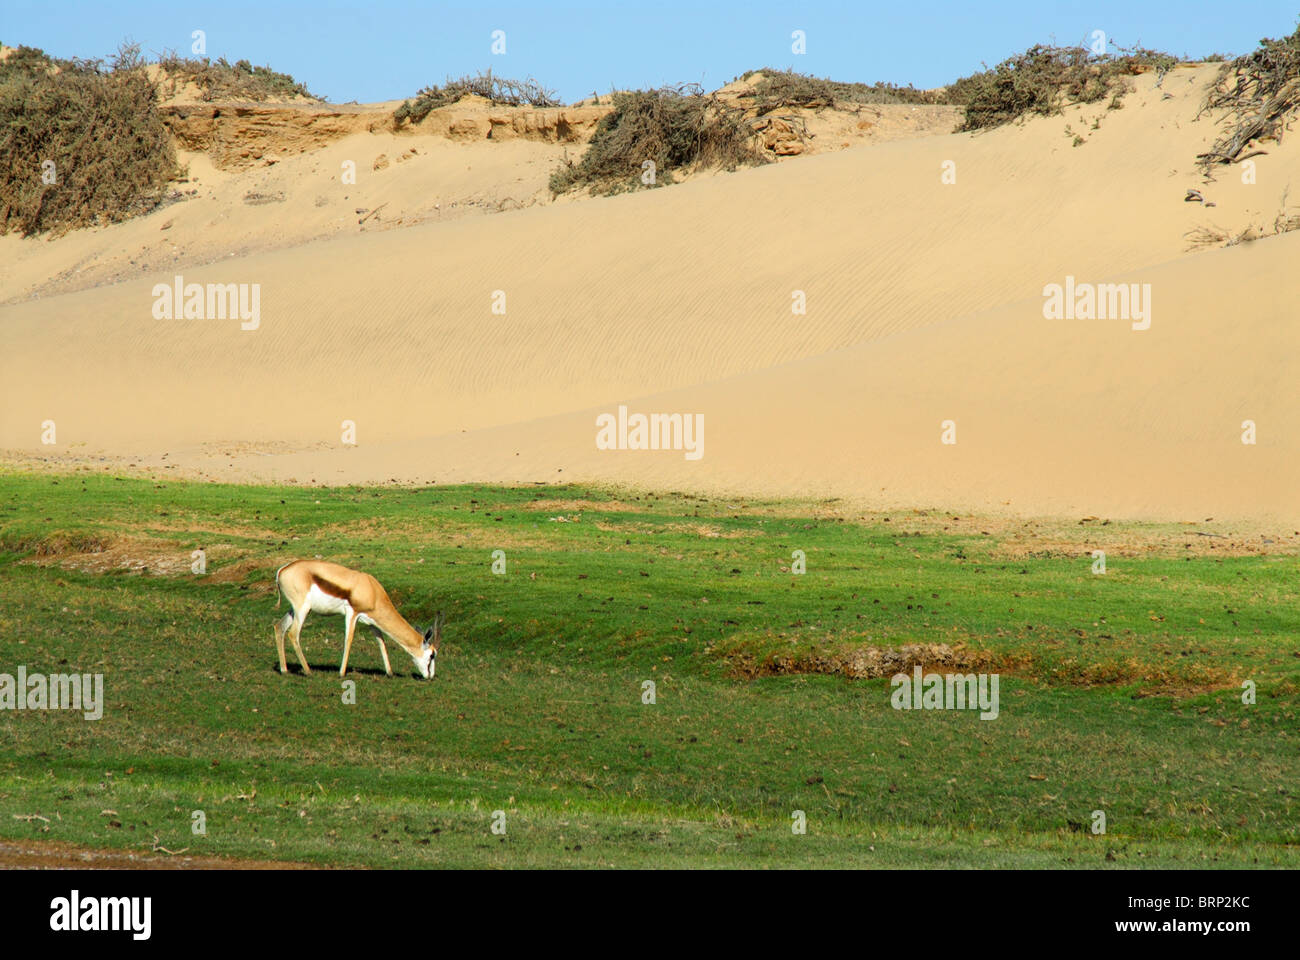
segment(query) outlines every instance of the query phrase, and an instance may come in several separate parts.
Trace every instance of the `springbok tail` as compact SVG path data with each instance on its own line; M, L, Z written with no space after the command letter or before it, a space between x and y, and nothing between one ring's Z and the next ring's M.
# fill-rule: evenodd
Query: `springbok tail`
M275 576L277 599L276 608L279 609L282 595L280 585L280 574L282 570L295 561L291 561L277 569Z

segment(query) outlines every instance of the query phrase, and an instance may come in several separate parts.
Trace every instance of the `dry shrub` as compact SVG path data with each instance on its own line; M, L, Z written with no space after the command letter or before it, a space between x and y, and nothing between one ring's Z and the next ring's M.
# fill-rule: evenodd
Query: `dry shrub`
M1247 243L1259 238L1260 234L1254 227L1248 227L1236 233L1231 232L1214 225L1202 225L1196 227L1184 234L1184 238L1189 241L1189 249L1194 250L1206 247L1231 246Z
M946 102L946 91L927 91L880 82L872 84L844 82L819 78L787 70L783 71L765 68L745 73L743 80L760 73L761 78L754 88L755 109L760 116L778 109L791 108L849 108L862 105L898 104L937 104Z
M159 114L155 87L147 77L136 46L124 46L109 66L89 60L55 60L32 48L23 48L0 63L0 235L17 229L26 237L45 230L57 231L122 220L152 209L162 200L167 184L178 172L171 140ZM52 161L55 183L44 183L45 161Z
M948 102L966 105L965 120L959 130L973 130L998 126L1015 120L1027 114L1050 115L1059 113L1066 102L1092 103L1112 94L1114 106L1125 89L1124 77L1153 69L1162 74L1179 62L1174 56L1142 48L1097 56L1085 47L1035 46L994 66L956 81L947 90Z
M1275 218L1272 228L1274 234L1280 234L1300 229L1300 210L1294 211L1284 205Z
M612 95L613 109L600 120L584 156L576 163L569 161L552 175L549 186L555 195L586 186L591 193L613 194L638 187L645 161L654 162L655 186L673 183L673 172L712 167L732 169L739 165L769 162L755 143L754 132L742 109L723 103L713 94L704 94L696 84L686 84L645 91L617 92Z
M891 677L899 673L909 673L916 665L931 671L937 668L970 669L973 656L966 651L954 651L948 644L916 643L893 648L868 645L853 646L840 650L813 650L771 653L765 656L756 656L743 648L728 657L733 672L746 677L788 674L829 674L861 679Z
M0 551L29 554L38 559L44 559L79 554L99 553L109 549L113 544L113 538L93 534L75 533L60 530L41 534L17 535L0 532Z
M1208 175L1214 164L1232 164L1248 158L1242 152L1254 142L1269 139L1280 140L1285 119L1300 105L1300 26L1284 39L1262 39L1258 50L1225 63L1208 94L1202 110L1219 109L1226 110L1227 131L1209 150L1197 157Z
M497 104L513 106L555 107L561 105L554 91L547 89L531 78L521 81L493 76L490 69L475 76L463 76L458 79L450 79L441 86L429 86L420 91L414 99L406 101L393 113L396 125L419 122L435 109L456 102L466 96L477 95Z
M258 102L298 97L319 100L306 86L287 74L272 70L269 66L254 66L247 60L240 60L231 65L224 57L217 60L181 58L174 52L164 52L158 62L159 66L170 80L180 83L190 82L199 88L205 101L251 101Z
M1284 191L1279 209L1271 225L1250 225L1236 233L1232 233L1214 225L1201 225L1187 232L1184 236L1190 243L1189 249L1194 250L1206 247L1238 245L1300 229L1300 209L1289 205Z

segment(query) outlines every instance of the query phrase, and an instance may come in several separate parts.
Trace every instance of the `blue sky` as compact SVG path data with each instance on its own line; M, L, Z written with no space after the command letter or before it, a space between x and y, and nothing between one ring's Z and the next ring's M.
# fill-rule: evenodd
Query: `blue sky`
M845 80L936 86L1040 42L1076 43L1100 29L1121 45L1141 44L1191 56L1251 50L1261 37L1287 35L1296 27L1300 0L1248 0L1244 3L1161 0L1070 2L1047 0L1006 0L996 3L925 0L838 2L680 2L676 0L588 3L452 3L409 0L317 0L311 3L245 2L0 0L0 42L38 46L57 56L106 56L124 39L136 40L150 55L169 48L188 56L193 29L205 30L208 56L248 60L290 73L329 100L368 102L409 96L424 85L490 67L504 77L534 76L570 102L596 92L694 80L712 89L748 69L769 65ZM807 34L807 53L793 55L790 34L798 28ZM505 30L506 54L491 54L492 31Z

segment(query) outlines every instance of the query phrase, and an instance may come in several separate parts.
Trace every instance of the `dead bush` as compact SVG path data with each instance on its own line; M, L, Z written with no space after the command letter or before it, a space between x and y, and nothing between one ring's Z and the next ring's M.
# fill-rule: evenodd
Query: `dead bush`
M158 111L156 89L146 74L137 47L125 46L107 67L99 61L55 60L29 47L0 62L0 235L17 229L25 236L122 220L152 209L161 201L168 183L178 172L172 143Z
M1224 64L1207 96L1202 112L1210 110L1225 110L1228 129L1207 152L1197 156L1207 175L1215 165L1238 163L1253 154L1242 154L1250 145L1267 139L1280 140L1284 123L1300 104L1300 26L1291 35L1280 39L1262 39L1258 49Z
M467 96L477 95L497 104L513 106L555 107L562 105L554 93L531 78L521 81L494 76L489 70L474 76L463 76L458 79L448 79L443 85L426 87L412 100L405 101L394 113L394 122L399 126L405 123L418 123L435 109L455 102Z
M946 102L946 91L928 91L879 82L870 84L823 79L787 70L762 69L744 74L743 80L758 74L762 74L753 91L754 108L760 116L778 109L795 108L850 108L860 105L901 104L936 104Z
M993 127L1014 121L1027 114L1050 115L1059 113L1066 102L1091 103L1111 94L1115 107L1125 88L1124 77L1151 70L1163 73L1176 65L1178 59L1168 54L1141 48L1114 54L1094 55L1088 48L1036 45L994 66L955 81L947 90L948 102L965 105L965 119L959 130L967 131Z
M161 56L158 63L168 80L178 83L192 83L200 89L204 101L248 101L259 102L300 97L319 100L304 84L296 80L290 75L273 70L268 66L254 66L247 60L239 60L232 64L222 57L216 60L184 58L169 50Z
M755 143L754 132L742 109L723 103L713 94L704 94L695 84L613 94L613 109L600 120L587 149L577 164L569 161L551 176L550 187L555 195L585 186L590 192L610 194L638 187L647 161L653 163L655 187L673 182L673 173L708 167L733 169L739 165L769 162Z

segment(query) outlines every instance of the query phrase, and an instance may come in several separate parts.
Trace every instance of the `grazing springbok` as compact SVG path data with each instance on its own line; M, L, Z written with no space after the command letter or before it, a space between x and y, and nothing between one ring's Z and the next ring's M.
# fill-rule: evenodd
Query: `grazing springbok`
M422 634L409 624L395 608L383 587L373 576L331 562L312 560L296 560L279 568L276 573L278 607L282 593L293 609L276 624L275 633L281 673L287 673L284 638L287 632L305 674L312 673L300 646L300 633L308 612L343 614L346 619L346 636L340 675L345 676L355 627L358 621L371 627L379 644L387 675L393 675L384 640L385 635L397 642L412 658L423 677L430 680L434 678L436 656L440 645L443 616L439 611L432 626Z

